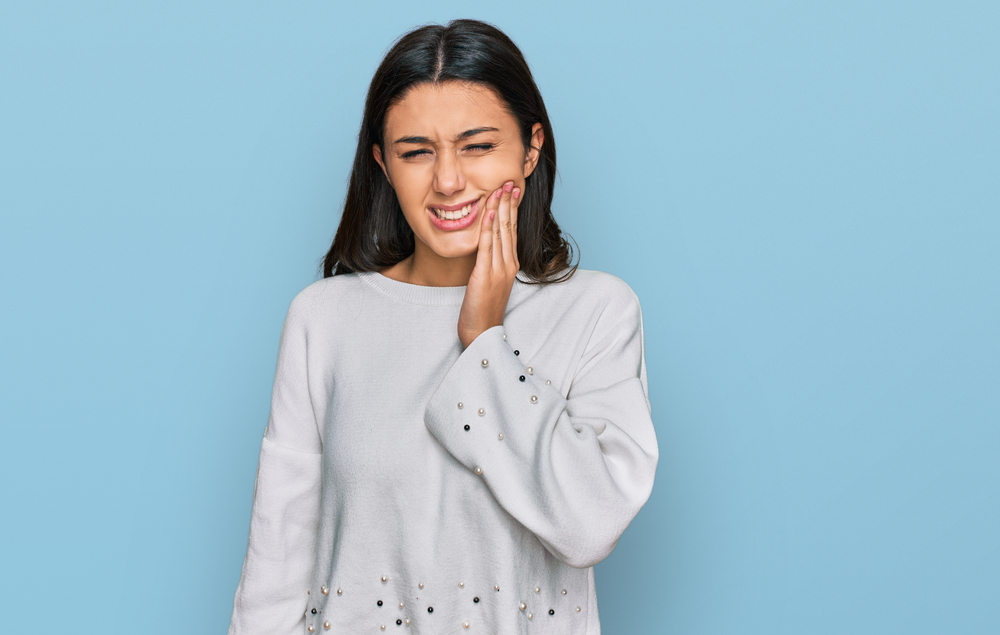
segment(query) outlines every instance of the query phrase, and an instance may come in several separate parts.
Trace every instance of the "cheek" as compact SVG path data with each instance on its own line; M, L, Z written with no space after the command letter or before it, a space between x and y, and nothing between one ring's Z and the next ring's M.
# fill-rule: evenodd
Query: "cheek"
M510 180L518 181L523 180L523 157L511 152L497 153L469 162L466 174L468 178L476 180L477 186L492 190L501 186L505 181Z
M422 207L423 201L427 194L431 178L428 170L412 165L403 165L401 169L397 169L394 173L394 189L404 211L415 205Z

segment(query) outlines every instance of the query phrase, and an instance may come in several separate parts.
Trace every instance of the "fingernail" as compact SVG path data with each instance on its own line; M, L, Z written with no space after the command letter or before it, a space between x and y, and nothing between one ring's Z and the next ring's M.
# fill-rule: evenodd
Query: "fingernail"
M520 193L520 189L518 188L519 189L514 189L512 195L515 199L519 197Z
M490 214L490 220L493 220L495 216L495 214L496 213L492 212Z
M502 194L501 190L497 190L494 194L494 198L500 198L501 194Z
M510 192L513 186L513 183L506 183L504 186L504 190L508 192Z

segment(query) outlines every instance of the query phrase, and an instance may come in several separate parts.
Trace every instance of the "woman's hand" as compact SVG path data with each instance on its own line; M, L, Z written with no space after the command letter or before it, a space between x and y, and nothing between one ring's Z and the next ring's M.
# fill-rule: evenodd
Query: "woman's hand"
M519 266L517 255L517 207L520 200L520 189L515 186L513 181L509 181L487 198L486 210L481 219L480 238L476 262L468 283L458 322L458 335L464 347L468 347L470 343L484 331L494 326L502 325L508 301Z

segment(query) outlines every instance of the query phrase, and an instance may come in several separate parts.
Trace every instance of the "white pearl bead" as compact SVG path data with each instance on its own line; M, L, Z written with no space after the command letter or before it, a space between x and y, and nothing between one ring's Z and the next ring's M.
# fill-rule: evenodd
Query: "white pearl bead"
M581 611L581 607L579 606L578 605L575 609L576 612L580 612Z
M519 605L519 609L523 612L526 608L526 604L523 602L522 601Z
M495 591L499 591L500 589L499 585L494 585L494 587Z
M532 395L530 399L531 403L537 403L538 399L538 397L534 395Z
M462 624L463 628L468 629L470 626L470 622L466 620L467 621L463 621Z
M567 595L567 591L566 589L562 589L561 592L562 595Z
M546 385L551 385L551 380L546 380Z
M458 406L459 409L462 409L464 406L462 402L458 402L457 406Z
M502 337L503 340L506 340L507 339L507 335L505 334L503 334Z
M527 617L529 620L533 618L533 615L530 611L527 615Z
M405 607L405 603L402 601L400 601L399 604L399 608L401 608L401 609Z
M386 628L385 624L381 624L380 627L380 629L384 631Z
M536 593L540 593L541 588L537 586L534 588L534 592Z
M310 632L314 632L315 629L313 625L309 625L307 630Z
M337 595L341 595L343 594L343 590L340 588L338 588L337 591Z
M387 575L382 575L381 577L381 581L384 583L388 582L389 579Z
M331 623L329 621L325 621L323 625L325 630L326 628L328 631L331 627Z
M404 624L409 625L410 623L410 618L405 618L404 620Z
M483 408L479 408L478 411L479 416L484 416L485 414L485 409Z
M418 584L418 588L421 589L425 588L424 587L424 583L423 582L419 582Z
M477 475L481 475L483 472L482 468L477 466L474 470L474 473Z
M329 588L325 586L321 587L321 589L322 595L328 595L329 591Z
M488 359L486 359L484 358L481 363L484 368L488 367L489 364Z
M459 588L464 588L464 581L460 581L458 584Z
M532 375L533 373L533 368L529 366L529 367L526 368L526 371L528 375Z
M504 439L504 435L502 432L498 434L498 438L499 440L503 440Z

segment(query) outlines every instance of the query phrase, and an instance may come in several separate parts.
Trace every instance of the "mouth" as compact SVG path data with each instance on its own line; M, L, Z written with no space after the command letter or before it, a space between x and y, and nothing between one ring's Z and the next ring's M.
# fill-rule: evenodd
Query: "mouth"
M453 230L462 229L471 225L477 214L479 206L479 199L455 205L447 206L438 206L428 207L428 211L434 223L439 229L448 230Z

